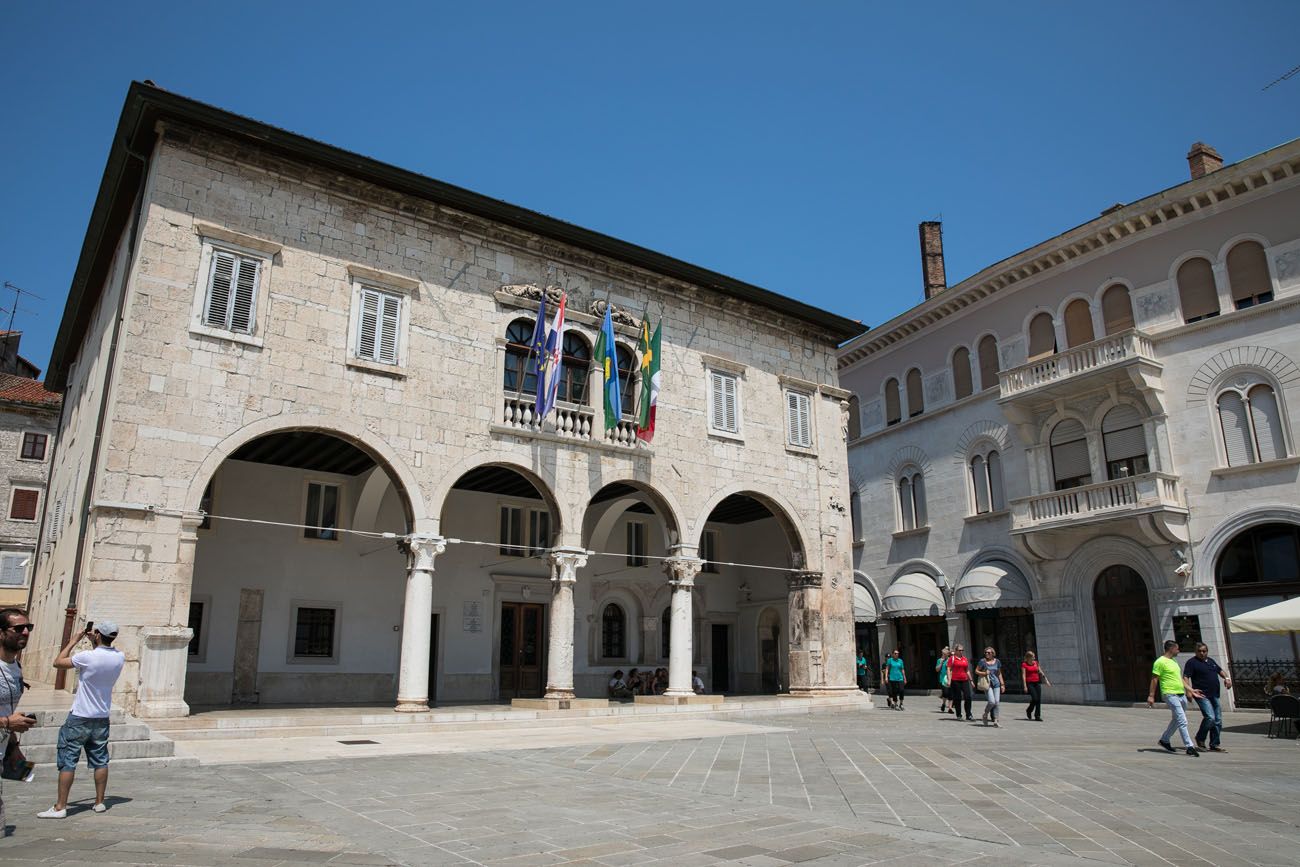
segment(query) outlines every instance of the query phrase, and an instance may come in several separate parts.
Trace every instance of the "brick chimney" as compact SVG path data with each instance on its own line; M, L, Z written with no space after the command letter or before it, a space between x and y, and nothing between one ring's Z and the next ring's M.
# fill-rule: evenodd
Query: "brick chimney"
M1187 155L1192 179L1198 179L1221 168L1223 164L1223 159L1216 149L1200 141L1193 143Z
M941 221L927 221L919 223L919 234L923 273L924 296L927 300L947 288L944 260Z

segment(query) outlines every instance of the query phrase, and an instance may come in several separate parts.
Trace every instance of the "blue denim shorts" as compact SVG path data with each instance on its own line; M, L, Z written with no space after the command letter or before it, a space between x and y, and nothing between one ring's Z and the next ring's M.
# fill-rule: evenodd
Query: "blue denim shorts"
M109 762L108 744L109 740L110 726L108 718L84 718L69 714L62 726L59 733L57 753L57 768L61 771L74 771L84 748L89 768L94 769L106 767Z

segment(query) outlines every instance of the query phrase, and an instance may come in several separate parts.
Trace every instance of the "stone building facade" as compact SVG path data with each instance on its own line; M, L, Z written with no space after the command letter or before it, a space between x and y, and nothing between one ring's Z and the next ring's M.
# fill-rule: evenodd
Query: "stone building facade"
M848 394L838 389L836 344L862 330L856 323L692 265L136 83L129 92L55 348L49 378L67 402L51 485L67 524L37 565L31 671L44 668L73 621L111 617L124 627L121 701L143 717L186 714L189 703L336 701L391 702L415 711L434 701L487 701L530 696L603 698L614 670L669 668L669 695L690 694L692 669L716 692L850 693L854 686L845 422ZM622 378L636 387L641 317L663 326L662 387L654 442L639 445L628 415L605 432L593 346L606 304L613 304ZM540 425L534 417L527 342L541 296L567 299L569 329L558 409Z
M37 379L0 371L0 478L5 482L0 490L4 511L0 524L0 607L27 605L41 518L46 503L49 460L56 434L61 400L60 395L47 391ZM17 347L16 331L11 333L14 358ZM24 373L33 370L39 375L39 369L24 367Z
M901 646L917 684L933 683L934 659L943 645L995 646L1016 675L1023 652L1036 649L1061 701L1143 700L1151 661L1165 638L1180 639L1185 660L1201 640L1220 661L1233 664L1238 704L1263 704L1263 679L1276 670L1296 682L1296 637L1229 634L1224 625L1230 615L1300 593L1300 459L1295 422L1300 391L1300 140L1226 167L1213 149L1198 143L1188 156L1192 179L1124 206L997 263L949 288L944 282L938 226L921 225L926 297L922 303L843 346L840 357L841 383L855 394L850 447L859 641L874 650Z

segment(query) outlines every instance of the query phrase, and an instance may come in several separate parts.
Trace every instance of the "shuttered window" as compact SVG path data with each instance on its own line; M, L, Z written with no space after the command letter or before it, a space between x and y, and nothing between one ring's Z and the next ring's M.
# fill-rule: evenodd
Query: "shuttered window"
M1241 309L1272 300L1273 296L1271 280L1264 251L1261 245L1253 241L1244 241L1234 246L1227 255L1227 269L1233 301L1236 308Z
M1035 315L1030 323L1029 330L1028 359L1033 360L1053 354L1057 351L1054 324L1051 314L1045 312Z
M986 462L984 456L976 456L971 460L970 469L974 496L975 514L984 514L991 511L989 488Z
M1219 315L1220 311L1212 267L1208 261L1202 258L1193 258L1184 263L1178 270L1176 277L1184 321L1190 323Z
M1240 394L1235 391L1225 391L1219 397L1217 403L1225 450L1229 466L1240 466L1255 462L1255 455L1250 430L1250 425L1245 404Z
M0 586L7 587L22 587L27 585L26 572L26 565L31 555L26 552L6 552L0 555Z
M1004 489L1000 456L998 452L994 451L987 455L987 468L989 476L990 496L990 504L993 511L1000 511L1006 508L1006 501Z
M1135 327L1130 296L1127 287L1117 284L1110 287L1102 294L1102 311L1105 333L1107 337Z
M1248 398L1254 434L1257 447L1256 452L1260 461L1278 460L1286 456L1286 452L1279 408L1273 389L1265 385L1257 385L1249 391Z
M925 499L924 478L918 470L912 469L904 472L898 483L898 491L900 515L900 529L904 531L911 530L927 526L928 522Z
M1125 478L1149 472L1149 459L1147 454L1145 434L1140 413L1132 406L1117 406L1109 411L1103 420L1103 444L1109 479Z
M363 286L359 291L360 308L357 323L356 353L358 357L388 364L398 364L398 342L402 305L402 296Z
M1091 484L1091 469L1085 430L1078 420L1068 419L1057 424L1053 430L1051 437L1051 449L1055 486L1059 490Z
M973 394L973 388L970 353L965 347L960 347L953 353L952 370L954 389L954 395L957 400Z
M304 526L304 538L335 541L339 539L338 527L339 521L340 487L333 484L310 482L307 486L307 493Z
M885 384L884 390L885 394L886 424L893 425L901 422L901 403L898 379L891 378Z
M791 391L786 391L786 412L787 442L791 445L799 447L810 448L812 443L810 412L810 399L807 394Z
M710 427L715 430L730 433L738 433L737 378L733 375L716 371L710 371Z
M213 250L203 317L203 325L239 333L250 334L254 331L254 312L261 265L260 260L240 256L224 250Z
M550 515L548 511L531 509L528 512L529 531L528 536L528 555L535 556L540 554L550 547Z
M907 406L909 418L920 415L924 410L924 405L922 379L919 369L914 368L906 374Z
M1064 315L1067 345L1072 348L1093 341L1095 337L1092 320L1091 308L1087 301L1079 298L1067 305Z
M10 520L27 521L35 521L37 517L40 494L39 490L27 488L13 488L11 495L11 501L9 511Z
M997 387L999 383L998 372L1000 368L998 354L997 339L991 335L987 335L978 344L978 359L980 371L980 389L985 390Z

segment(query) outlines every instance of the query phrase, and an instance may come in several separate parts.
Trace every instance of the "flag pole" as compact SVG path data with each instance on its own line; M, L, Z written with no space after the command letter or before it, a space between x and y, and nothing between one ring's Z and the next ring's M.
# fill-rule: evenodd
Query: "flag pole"
M516 401L522 397L522 388L527 374L528 366L532 363L536 350L530 337L529 353L524 366L520 372L517 380ZM541 295L539 299L539 305L544 304L545 298L545 286L541 291ZM536 403L533 411L536 411Z
M647 349L649 339L647 318L648 314L648 302L646 303L641 320L641 332L638 336L638 342L643 335L647 341ZM634 421L639 418L638 414L640 399L639 391L633 394L632 413ZM634 371L640 367L644 360L640 359L628 372L627 384L629 388L632 380Z

